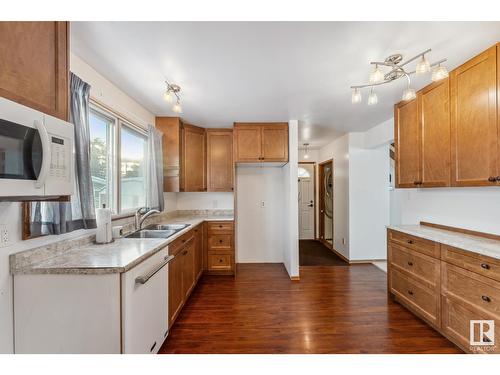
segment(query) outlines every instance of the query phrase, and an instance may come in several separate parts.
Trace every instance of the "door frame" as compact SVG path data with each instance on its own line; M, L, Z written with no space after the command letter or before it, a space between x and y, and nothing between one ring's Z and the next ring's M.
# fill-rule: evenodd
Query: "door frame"
M317 240L317 228L316 217L318 213L319 212L317 206L318 208L317 202L318 202L317 198L316 179L317 175L316 168L316 162L298 162L299 167L302 164L308 165L312 165L313 167L313 198L314 212L313 216L314 228L313 227L314 240ZM300 236L300 227L299 229L299 238Z
M332 177L334 173L334 164L333 159L329 159L318 164L318 178L319 196L318 203L319 230L318 234L319 234L318 240L331 250L333 251L334 231L335 222L332 217L332 243L331 244L324 239L324 214L320 213L322 209L324 212L324 187L323 183L324 175L324 169L325 165L331 163L332 173ZM335 210L334 203L332 201L332 216Z

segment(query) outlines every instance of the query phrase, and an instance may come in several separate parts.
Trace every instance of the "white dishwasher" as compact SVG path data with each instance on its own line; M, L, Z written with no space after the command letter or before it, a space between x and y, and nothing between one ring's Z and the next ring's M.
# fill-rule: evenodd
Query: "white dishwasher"
M157 353L168 333L168 263L174 258L168 255L168 246L125 273L121 276L122 310L122 354L138 354Z

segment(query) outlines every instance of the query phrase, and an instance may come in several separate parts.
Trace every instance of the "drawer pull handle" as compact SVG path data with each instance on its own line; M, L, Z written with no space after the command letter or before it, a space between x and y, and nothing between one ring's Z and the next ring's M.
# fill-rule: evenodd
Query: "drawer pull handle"
M220 241L219 239L219 243L223 243L223 242L222 238Z
M490 269L490 266L487 264L486 263L482 263L481 265L481 269L482 268L487 270Z
M220 225L219 224L219 228L222 228L224 226Z
M488 303L491 302L491 298L485 295L481 295L483 296L481 297L483 301L488 302Z
M408 289L408 293L409 295L413 295L414 294L413 291L409 290Z
M219 259L219 262L222 263L224 261L221 259Z
M411 266L413 266L413 262L409 261L408 260L408 265Z
M408 245L409 244L413 244L413 240L407 240Z
M488 179L489 182L493 182L497 181L496 177L494 176L490 176Z

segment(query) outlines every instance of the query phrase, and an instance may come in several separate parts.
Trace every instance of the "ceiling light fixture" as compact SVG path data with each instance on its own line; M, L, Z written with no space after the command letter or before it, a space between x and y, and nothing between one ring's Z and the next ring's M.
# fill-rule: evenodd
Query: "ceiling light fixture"
M309 158L308 149L309 143L304 143L303 145L305 148L304 159L308 159Z
M165 81L167 87L165 91L163 96L165 101L168 103L173 103L175 98L175 103L172 108L172 111L176 113L182 113L182 108L180 104L180 94L181 88L179 85L175 84L171 84L167 81Z
M432 74L431 78L433 82L439 81L439 80L447 78L449 74L447 68L439 64L439 65L435 67L432 71Z
M374 105L378 103L378 98L376 93L375 92L373 87L372 87L369 94L368 99L368 105Z
M370 74L369 83L360 85L351 86L352 92L352 103L360 103L362 100L361 89L369 87L370 91L368 98L368 104L373 105L378 102L378 98L374 90L374 86L377 86L392 82L400 78L405 77L408 81L407 87L403 93L403 100L410 100L416 98L415 90L411 88L411 82L410 75L415 74L423 74L429 72L431 68L435 67L432 72L432 81L436 81L448 77L448 70L440 65L448 60L444 59L440 60L431 64L424 56L432 51L429 49L403 62L403 56L400 54L395 54L388 57L382 62L369 62L376 67ZM414 71L408 71L406 65L420 58L420 60L417 64ZM384 74L380 67L386 67L388 71Z

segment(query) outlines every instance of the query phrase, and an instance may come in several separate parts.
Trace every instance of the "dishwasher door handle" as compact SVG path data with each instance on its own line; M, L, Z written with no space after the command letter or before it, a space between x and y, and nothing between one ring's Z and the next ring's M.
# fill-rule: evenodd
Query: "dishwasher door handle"
M158 272L166 265L175 258L174 257L173 255L170 255L165 257L163 261L160 263L148 273L145 275L139 276L135 279L135 283L138 284L143 284L147 283L148 280Z

